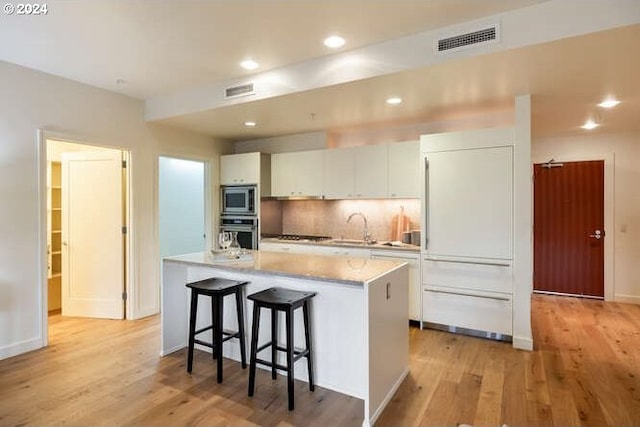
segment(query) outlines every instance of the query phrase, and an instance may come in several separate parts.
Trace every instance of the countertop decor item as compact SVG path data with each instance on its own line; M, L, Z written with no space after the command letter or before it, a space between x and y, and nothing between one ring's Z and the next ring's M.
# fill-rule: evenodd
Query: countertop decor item
M391 223L390 241L403 241L403 233L410 231L411 223L411 219L404 214L404 208L402 205L400 208L400 212L392 218Z

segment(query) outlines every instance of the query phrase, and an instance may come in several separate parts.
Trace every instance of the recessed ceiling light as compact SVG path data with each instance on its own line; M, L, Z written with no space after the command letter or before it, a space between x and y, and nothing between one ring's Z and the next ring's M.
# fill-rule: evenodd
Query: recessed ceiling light
M256 122L252 121L246 121L245 123L244 121L244 126L247 127L254 127L256 126Z
M596 128L600 125L592 120L587 120L584 125L583 125L580 127L586 130L591 130Z
M324 42L325 46L326 46L333 49L342 47L345 43L345 39L339 36L333 35L335 36L330 36L325 39Z
M607 99L597 105L603 108L611 108L619 104L621 102L617 100L612 98L609 98Z
M402 98L398 97L391 97L386 100L387 105L388 104L393 105L397 105L403 102Z
M259 65L257 62L250 59L246 59L248 60L245 60L240 63L241 67L247 70L253 70L259 67Z

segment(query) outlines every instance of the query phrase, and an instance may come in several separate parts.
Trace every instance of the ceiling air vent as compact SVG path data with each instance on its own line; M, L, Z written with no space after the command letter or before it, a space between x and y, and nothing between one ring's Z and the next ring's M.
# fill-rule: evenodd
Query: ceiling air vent
M226 99L255 94L254 87L254 83L249 83L247 84L231 87L225 89L225 97Z
M491 25L491 26L465 33L441 38L437 39L437 43L436 48L437 52L442 52L455 51L483 44L495 43L499 41L499 29L497 25Z

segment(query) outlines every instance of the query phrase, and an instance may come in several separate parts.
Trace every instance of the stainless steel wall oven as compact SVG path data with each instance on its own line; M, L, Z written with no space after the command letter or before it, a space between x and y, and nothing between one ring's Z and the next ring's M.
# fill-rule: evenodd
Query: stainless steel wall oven
M254 216L228 215L222 215L220 222L220 232L237 232L237 239L242 249L258 249L258 242L259 238L258 233L258 218Z

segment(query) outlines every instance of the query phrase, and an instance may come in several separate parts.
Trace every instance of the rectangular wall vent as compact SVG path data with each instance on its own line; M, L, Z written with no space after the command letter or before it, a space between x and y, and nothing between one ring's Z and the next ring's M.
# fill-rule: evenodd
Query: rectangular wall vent
M439 39L438 38L436 48L437 52L442 52L459 50L483 44L494 43L499 41L499 30L497 24L489 27L466 33Z
M247 84L231 87L225 89L225 98L233 98L242 96L251 95L255 94L254 87L254 83L249 83Z

